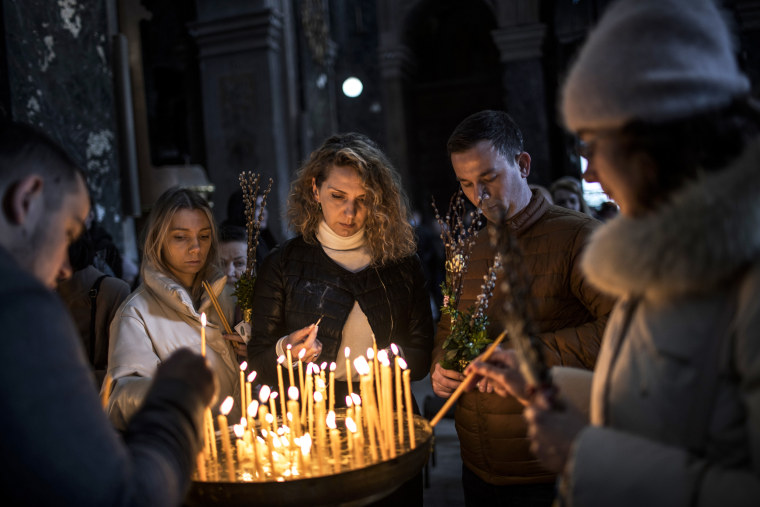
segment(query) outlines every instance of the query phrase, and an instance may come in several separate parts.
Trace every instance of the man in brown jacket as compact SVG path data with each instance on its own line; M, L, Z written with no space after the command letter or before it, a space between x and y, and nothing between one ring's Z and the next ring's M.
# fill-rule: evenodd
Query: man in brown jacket
M481 201L488 227L506 227L515 235L522 250L524 267L530 278L530 308L545 358L549 365L568 365L593 369L603 332L613 301L588 285L582 275L578 264L581 250L598 222L587 215L549 204L540 192L533 193L528 185L531 157L523 148L522 133L506 112L482 111L464 119L450 136L447 146L455 173L467 198L474 204ZM478 390L464 395L458 400L455 418L463 463L463 484L466 506L498 505L549 506L554 496L554 475L541 467L529 450L521 404L513 398L503 398L495 394L486 382L481 382ZM481 230L474 244L458 308L465 309L474 303L495 253L486 230ZM457 371L444 369L439 363L443 355L442 345L450 332L450 317L442 316L437 330L431 373L433 391L447 399L465 377ZM490 304L488 310L490 326L488 333L492 339L501 331L500 304ZM506 221L498 224L499 216L506 216Z

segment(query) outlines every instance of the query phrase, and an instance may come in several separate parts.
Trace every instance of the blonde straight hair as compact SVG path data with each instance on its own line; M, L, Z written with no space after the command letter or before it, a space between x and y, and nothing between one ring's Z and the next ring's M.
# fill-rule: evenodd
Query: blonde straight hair
M197 305L203 292L202 281L211 279L218 274L218 244L217 231L210 206L207 201L195 192L189 189L178 187L172 187L163 193L158 199L151 210L146 223L143 253L143 266L148 265L180 283L172 273L165 261L163 251L172 219L178 210L201 210L208 219L211 229L211 244L205 264L197 274L190 289L190 295L195 305ZM141 274L144 278L144 266Z

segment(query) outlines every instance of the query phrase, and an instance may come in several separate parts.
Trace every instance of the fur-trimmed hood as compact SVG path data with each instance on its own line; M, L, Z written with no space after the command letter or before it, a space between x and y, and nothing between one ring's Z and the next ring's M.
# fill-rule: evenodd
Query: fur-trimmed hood
M652 299L665 299L682 294L706 292L760 257L760 141L755 141L736 162L724 170L708 173L676 194L672 200L655 213L641 218L617 217L598 229L592 237L582 261L582 267L590 282L604 292L617 296L642 296Z

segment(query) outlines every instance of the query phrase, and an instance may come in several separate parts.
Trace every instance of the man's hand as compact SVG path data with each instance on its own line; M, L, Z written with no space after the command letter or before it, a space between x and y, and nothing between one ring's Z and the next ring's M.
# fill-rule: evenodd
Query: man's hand
M528 405L526 393L526 382L519 369L519 362L513 350L505 350L498 347L486 362L480 361L480 357L471 362L465 370L465 374L476 373L473 385L477 384L482 393L494 391L501 396L505 397L509 395L513 396L523 404Z
M179 380L189 385L192 390L197 392L206 406L210 405L213 400L218 389L217 381L205 358L187 348L180 348L158 366L155 376L154 381L158 382L162 379L168 379Z
M448 398L459 386L464 379L465 378L463 374L454 370L448 370L444 368L437 362L431 377L431 382L434 393L438 396L444 398Z

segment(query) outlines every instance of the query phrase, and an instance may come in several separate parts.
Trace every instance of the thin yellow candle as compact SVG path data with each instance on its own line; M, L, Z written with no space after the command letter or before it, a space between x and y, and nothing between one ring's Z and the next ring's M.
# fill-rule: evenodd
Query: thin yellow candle
M353 404L353 410L355 421L357 425L357 430L362 438L364 438L363 434L362 409L362 401L360 396L353 392L351 396Z
M412 400L410 382L410 371L406 368L404 363L403 379L405 400L407 416L407 421L410 444L410 448L413 449L416 447L416 441L415 437L413 417Z
M348 394L349 396L353 393L352 380L352 374L350 356L350 348L345 346L344 350L346 377L348 388Z
M383 424L385 439L385 445L387 446L391 459L395 458L396 452L394 437L394 426L392 404L392 386L390 362L386 350L381 350L378 354L378 358L381 365L383 408L384 410L381 414Z
M276 409L275 400L278 396L278 392L275 391L270 393L269 402L270 411L276 424L276 420L277 414ZM273 426L273 432L276 428L276 426ZM284 417L284 412L283 415Z
M360 382L362 394L365 395L364 399L366 402L365 407L366 409L365 416L367 420L367 433L369 437L370 451L373 463L378 460L377 447L377 442L380 436L377 432L377 426L375 422L376 415L373 406L372 398L374 397L370 376L366 375L361 378ZM381 452L385 449L381 447Z
M306 350L307 349L303 348L299 351L298 358L298 369L299 383L298 387L301 393L303 393L305 385L304 384L304 372L303 367L304 369L303 363L304 364L303 360L305 356Z
M308 412L308 408L311 404L311 400L313 399L313 391L312 393L313 386L312 369L313 363L308 363L306 367L306 372L305 387L301 394L302 403L301 410L301 426L306 425Z
M272 475L276 474L275 473L274 446L274 441L275 433L270 429L262 430L262 434L265 436L267 447L268 454L271 470ZM270 413L266 413L264 417L267 428L270 428L270 424L273 424L274 417ZM265 408L261 410L266 410Z
M333 473L339 473L341 469L341 453L340 432L337 428L334 411L329 411L326 420L326 424L329 429L331 449L332 449L333 467Z
M288 395L289 401L287 402L288 412L293 415L291 431L294 435L294 438L301 436L301 425L299 417L299 404L298 406L299 391L294 385L288 388Z
M203 450L197 454L196 458L196 462L198 473L199 479L204 482L207 481L206 467L205 463L206 457L205 453Z
M289 343L286 348L286 355L287 367L288 371L289 385L295 385L293 369L292 364L293 362L291 349L293 348Z
M256 417L258 412L259 402L254 400L248 407L247 412L251 423L249 423L249 430L252 437L251 441L254 459L254 463L257 473L260 478L264 478L264 471L258 455L258 441L255 424L253 421Z
M234 464L228 425L226 416L230 411L234 403L233 398L229 395L223 402L220 408L220 413L218 417L218 421L220 428L223 451L225 456L228 480L235 482Z
M242 407L247 407L245 392L245 371L248 365L246 361L244 361L239 365L240 369L240 384L241 410L242 412Z
M357 431L357 425L352 418L348 417L345 421L345 424L348 431L347 439L348 443L349 453L352 459L352 468L360 468L364 466L364 448L361 435Z
M201 355L205 357L206 355L206 338L205 329L207 321L205 312L201 314Z
M329 375L329 397L328 395L329 403L329 411L334 411L335 401L335 388L334 390L336 363L331 361L329 368L330 368Z
M244 458L244 443L242 439L245 432L244 427L240 424L234 424L233 427L233 432L236 437L236 443L237 459L238 465L242 470L242 466Z
M269 399L271 393L271 389L266 385L262 385L259 391L259 400L260 404L259 411L259 418L261 425L262 429L267 428L265 425L266 421L265 415L269 412L266 406ZM264 415L262 417L262 410L264 411Z
M398 439L399 445L403 448L404 441L403 420L403 412L402 395L403 389L402 385L401 370L399 360L403 361L403 359L399 357L399 349L395 344L391 344L391 349L394 356L394 381L395 405Z
M373 397L377 404L377 409L378 415L382 413L384 408L382 405L383 399L381 393L381 379L377 355L378 353L375 340L373 334L373 348L367 350L367 357L370 362L370 377L374 379L374 384L375 392ZM378 439L382 439L382 435L380 433ZM382 426L382 423L379 419L378 421Z
M247 407L246 411L247 419L247 425L250 430L255 434L255 418L257 417L259 402L254 399Z
M215 462L218 458L218 455L216 441L216 435L214 429L213 415L212 414L210 408L207 408L205 414L207 434L207 439L208 437L210 445L212 458Z
M326 426L325 428L326 419L324 403L324 399L321 392L318 391L314 393L314 397L317 443L316 448L318 456L318 465L321 470L325 470L324 456L326 453Z
M310 435L306 433L299 438L298 444L300 448L301 452L299 457L301 461L302 466L301 470L306 473L304 474L308 477L312 475L311 464L311 456L312 440Z

